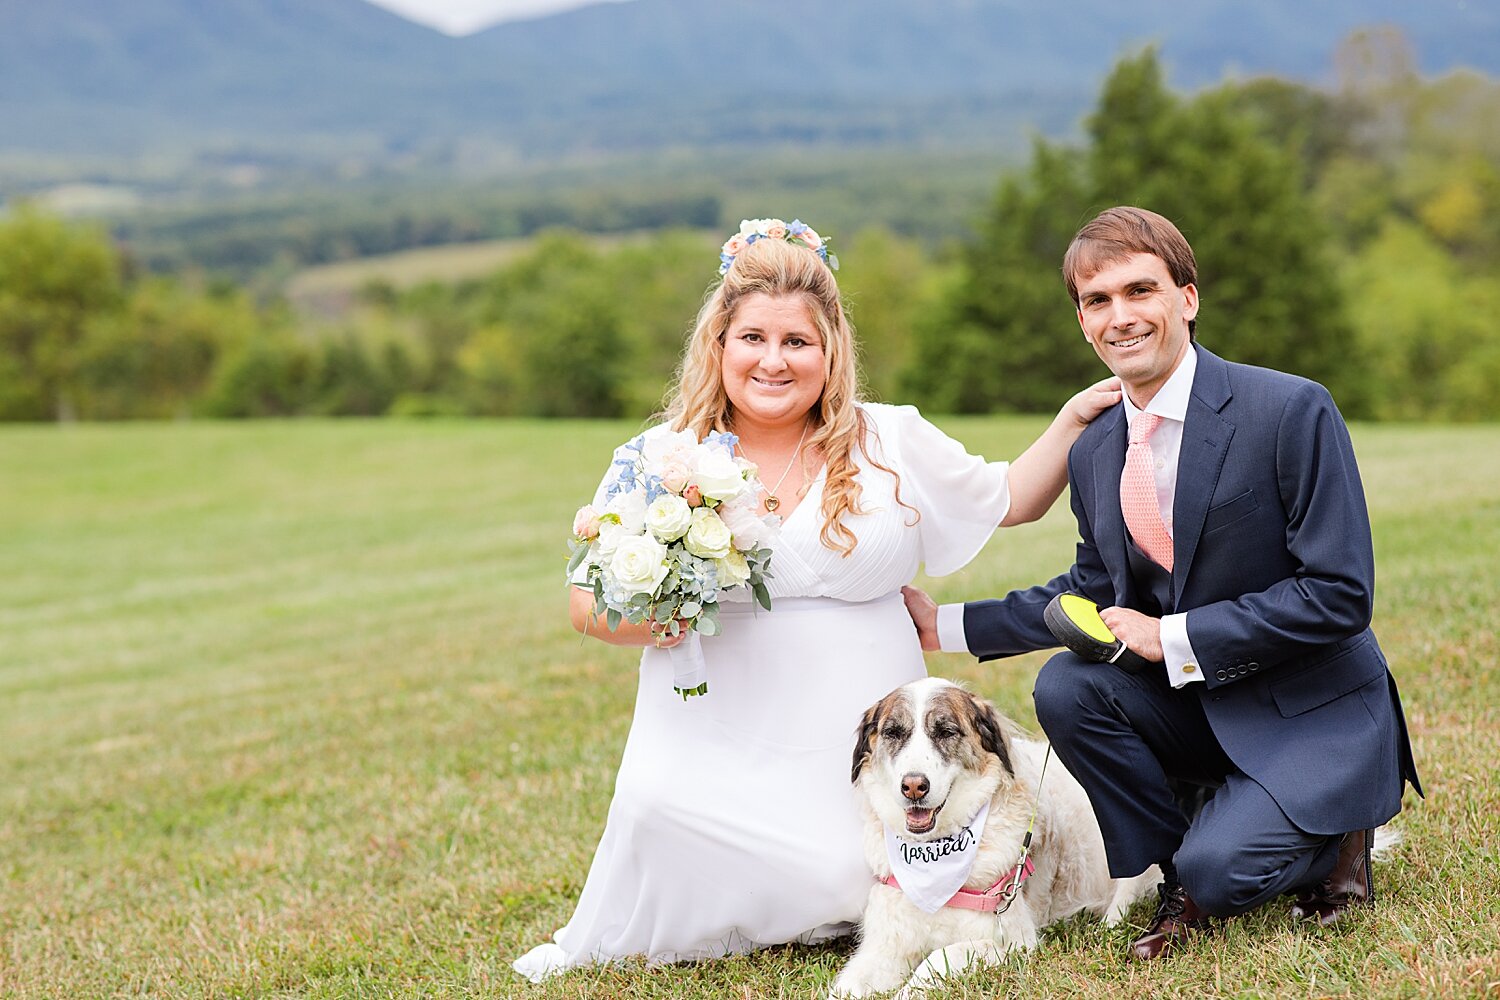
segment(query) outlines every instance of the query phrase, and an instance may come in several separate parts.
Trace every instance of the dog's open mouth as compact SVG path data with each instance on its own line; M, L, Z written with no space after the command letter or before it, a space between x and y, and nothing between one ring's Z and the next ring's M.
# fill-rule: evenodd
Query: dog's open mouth
M935 826L937 815L941 807L936 808L908 808L905 813L907 832L914 834L921 834L929 832Z

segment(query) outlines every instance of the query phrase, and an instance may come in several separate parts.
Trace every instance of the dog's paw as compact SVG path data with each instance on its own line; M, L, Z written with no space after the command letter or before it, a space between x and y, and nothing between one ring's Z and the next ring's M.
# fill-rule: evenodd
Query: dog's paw
M907 971L906 967L896 967L894 963L885 963L873 961L861 962L857 959L843 970L835 980L828 994L829 1000L851 1000L889 993L902 983Z

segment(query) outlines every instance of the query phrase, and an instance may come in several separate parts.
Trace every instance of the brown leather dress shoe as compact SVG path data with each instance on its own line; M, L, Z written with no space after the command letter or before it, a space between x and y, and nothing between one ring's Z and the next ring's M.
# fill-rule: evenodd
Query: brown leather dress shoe
M1209 918L1188 895L1181 884L1164 882L1158 886L1159 900L1157 911L1145 934L1131 943L1131 957L1143 961L1157 959L1184 941L1192 932L1208 930Z
M1328 878L1316 885L1304 888L1297 896L1291 907L1292 916L1297 919L1314 920L1323 927L1339 922L1350 905L1370 904L1374 898L1371 863L1371 853L1374 836L1373 829L1344 834L1333 870Z

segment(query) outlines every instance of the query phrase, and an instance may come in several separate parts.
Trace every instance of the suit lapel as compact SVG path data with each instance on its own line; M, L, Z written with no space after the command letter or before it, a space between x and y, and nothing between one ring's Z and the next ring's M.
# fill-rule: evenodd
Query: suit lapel
M1210 505L1235 428L1220 412L1232 395L1226 362L1198 346L1198 363L1183 430L1173 511L1173 543L1174 556L1173 591L1180 603Z

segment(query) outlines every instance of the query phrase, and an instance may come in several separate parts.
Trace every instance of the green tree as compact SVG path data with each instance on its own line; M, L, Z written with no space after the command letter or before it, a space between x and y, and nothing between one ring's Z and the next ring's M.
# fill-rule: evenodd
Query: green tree
M1346 408L1361 412L1367 399L1365 374L1354 364L1340 287L1329 254L1329 235L1317 216L1294 156L1261 131L1261 125L1228 88L1182 102L1166 89L1155 53L1149 50L1119 63L1103 87L1097 108L1087 122L1088 146L1078 151L1037 142L1029 171L1003 181L984 229L969 254L950 320L953 346L945 352L940 331L929 337L912 382L931 406L956 409L1050 409L1102 371L1079 335L1057 271L1075 227L1110 204L1133 204L1159 212L1176 222L1195 248L1203 306L1197 323L1201 342L1231 359L1293 371L1326 383Z
M73 226L23 205L12 216L0 219L0 359L0 419L72 419L76 414L76 380L82 343L91 322L118 308L123 300L119 257L102 233L92 228Z
M254 337L261 323L252 306L241 293L212 296L189 290L169 279L154 278L132 289L124 309L109 312L92 322L80 347L77 375L79 416L95 419L186 417L202 394L221 353Z
M716 278L718 239L697 232L670 231L652 235L648 240L625 244L596 258L600 279L612 287L621 344L624 351L620 389L622 413L643 418L657 410L672 379L706 291Z
M221 417L280 417L301 415L310 411L317 387L318 361L316 353L306 341L286 331L273 330L256 337L223 357L215 370L203 403L203 409L209 415Z
M940 275L918 244L883 227L865 227L838 247L845 264L839 275L839 285L857 334L863 374L870 393L877 399L890 399L901 395L900 373L909 366L915 346L913 331L936 306L942 288Z
M576 236L552 234L541 239L533 251L497 275L487 289L487 301L480 317L485 324L508 327L516 332L520 375L515 412L537 416L610 417L622 414L625 371L635 362L625 348L617 291L604 279L598 254Z
M1391 218L1378 237L1348 263L1347 285L1358 293L1351 296L1354 324L1359 333L1357 352L1368 358L1381 391L1375 396L1374 415L1389 419L1433 419L1463 420L1500 418L1500 403L1493 389L1500 384L1500 333L1491 321L1500 305L1500 278L1466 275L1461 265L1416 224Z
M1042 411L1053 408L1079 387L1098 377L1098 361L1080 332L1059 275L1060 260L1088 201L1084 171L1073 152L1038 141L1028 171L1003 178L976 241L966 249L946 302L914 326L915 356L904 380L908 390L926 406L941 412Z

